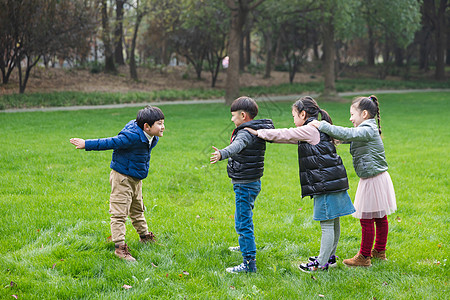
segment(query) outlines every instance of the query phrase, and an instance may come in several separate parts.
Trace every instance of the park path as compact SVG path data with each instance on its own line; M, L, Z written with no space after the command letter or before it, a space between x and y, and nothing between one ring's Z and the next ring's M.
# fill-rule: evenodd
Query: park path
M109 105L93 105L73 106L53 107L29 108L0 110L0 113L35 112L66 111L101 109L110 109L132 107L144 107L148 105L156 106L165 105L192 104L226 103L222 97L218 99L200 100L187 100L165 101L159 101L139 103L107 104ZM376 90L366 91L348 92L338 93L339 96L351 96L377 94L399 94L404 93L427 92L450 92L450 89L407 89L405 90ZM254 98L258 102L262 102L293 101L300 98L300 97L308 95L312 97L317 97L318 94L311 93L313 94L300 94L276 96L262 96Z

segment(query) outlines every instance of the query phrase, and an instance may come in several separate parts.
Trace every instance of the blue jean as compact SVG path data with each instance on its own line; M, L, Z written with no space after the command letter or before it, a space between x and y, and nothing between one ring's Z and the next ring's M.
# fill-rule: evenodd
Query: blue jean
M256 198L261 190L261 181L259 180L254 182L241 184L241 183L232 184L235 194L235 201L236 205L235 218L235 228L238 235L239 246L245 260L255 259L256 255L256 249L253 220L253 210Z

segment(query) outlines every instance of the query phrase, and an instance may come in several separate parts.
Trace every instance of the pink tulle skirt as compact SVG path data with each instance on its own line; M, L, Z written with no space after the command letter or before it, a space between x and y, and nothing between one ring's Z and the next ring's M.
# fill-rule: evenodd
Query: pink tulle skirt
M396 211L397 207L395 193L392 181L387 171L373 177L360 179L355 196L354 205L356 212L351 215L354 217L360 219L366 219L381 218L387 215L389 215Z

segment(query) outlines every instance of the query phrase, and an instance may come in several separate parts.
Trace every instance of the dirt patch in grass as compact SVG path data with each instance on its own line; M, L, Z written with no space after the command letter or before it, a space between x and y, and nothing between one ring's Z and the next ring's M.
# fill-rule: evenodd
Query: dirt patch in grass
M195 73L184 67L179 66L162 68L157 70L153 69L140 68L138 72L139 80L137 81L132 80L129 75L129 69L126 67L120 67L116 75L101 73L94 74L85 69L70 69L35 67L32 71L26 89L26 93L48 92L61 91L78 91L93 92L93 91L112 92L150 91L168 89L187 89L198 88L211 89L211 76L209 72L203 71L201 79L197 79ZM242 86L266 86L277 85L289 82L288 72L281 72L273 71L270 78L263 78L263 74L242 73L240 80ZM9 84L0 86L1 93L5 94L18 93L18 77L15 71L11 77ZM296 74L294 82L298 83L322 80L322 76L317 74L301 73ZM224 89L226 81L226 71L222 71L219 75L216 84L216 89Z

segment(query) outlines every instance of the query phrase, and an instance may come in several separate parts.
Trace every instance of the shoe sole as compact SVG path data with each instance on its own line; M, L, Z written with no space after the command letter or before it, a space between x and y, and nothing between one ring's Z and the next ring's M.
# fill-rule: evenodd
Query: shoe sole
M354 265L346 264L344 261L343 263L344 265L350 267L363 267L367 268L372 266L372 264L368 265L369 266L359 265Z
M302 269L299 265L298 268L298 269L303 272L306 273L311 273L311 271L310 270L306 270Z

